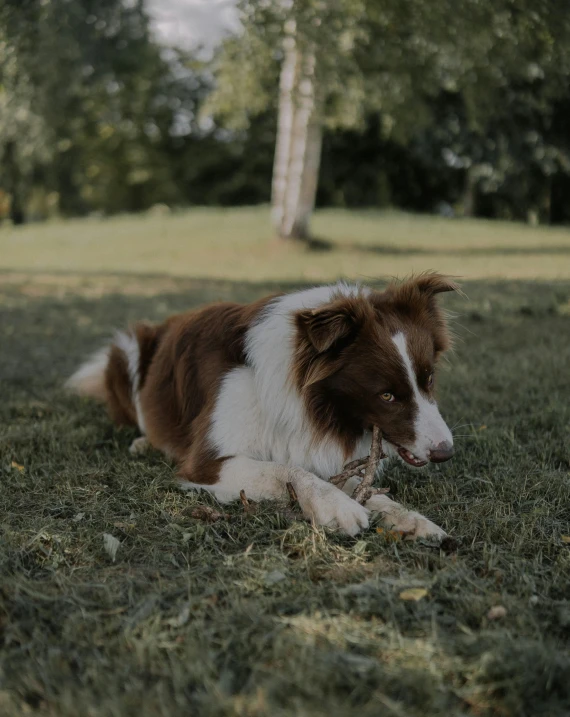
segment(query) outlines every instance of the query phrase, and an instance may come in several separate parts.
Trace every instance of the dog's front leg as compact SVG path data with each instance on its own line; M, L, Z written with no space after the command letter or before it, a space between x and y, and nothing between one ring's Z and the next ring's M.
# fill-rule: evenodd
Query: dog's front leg
M337 528L350 535L354 535L368 526L368 511L335 486L300 468L287 466L271 462L259 461L241 455L228 458L215 460L211 463L217 463L215 479L212 483L212 466L185 464L181 468L182 488L203 488L213 493L220 502L229 502L238 498L242 489L251 500L282 499L287 496L287 482L291 483L295 491L304 515L320 525ZM209 477L208 484L201 482L201 471Z
M413 540L420 538L424 538L440 542L447 534L433 522L417 512L409 510L400 504L394 501L384 494L375 494L366 502L365 506L370 512L378 515L384 528L403 533L406 539ZM350 496L361 479L354 477L347 481L343 489Z

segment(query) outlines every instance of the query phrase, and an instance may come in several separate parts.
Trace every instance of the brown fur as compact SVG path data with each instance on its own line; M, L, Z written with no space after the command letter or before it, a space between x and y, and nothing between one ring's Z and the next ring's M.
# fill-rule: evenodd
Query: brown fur
M136 412L132 401L131 390L127 359L122 350L113 345L110 349L108 362L105 374L106 401L110 417L117 425L136 425Z
M139 368L139 391L143 388L146 380L149 368L156 352L157 348L165 329L166 324L158 325L152 325L145 322L140 322L134 325L134 330L139 346L140 353Z
M200 310L171 317L161 325L138 324L133 327L140 349L139 374L139 394L145 421L146 435L151 444L180 462L180 473L195 482L210 484L217 480L219 469L225 458L216 456L207 443L207 435L220 381L228 370L245 363L244 343L246 331L272 297L268 297L247 306L227 303L209 306ZM113 345L106 373L109 412L116 422L136 424L136 415L132 400L126 358L121 350Z

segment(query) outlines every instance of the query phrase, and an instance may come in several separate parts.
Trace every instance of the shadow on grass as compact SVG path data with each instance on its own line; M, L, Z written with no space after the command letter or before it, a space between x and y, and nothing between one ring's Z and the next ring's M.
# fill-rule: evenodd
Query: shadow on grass
M364 244L356 242L332 242L320 239L315 241L316 247L309 243L307 247L309 251L325 252L344 251L369 254L392 256L422 255L471 256L529 255L540 254L564 256L570 254L570 243L565 245L521 247L505 246L475 247L439 247L427 248L423 246L401 246L386 244Z

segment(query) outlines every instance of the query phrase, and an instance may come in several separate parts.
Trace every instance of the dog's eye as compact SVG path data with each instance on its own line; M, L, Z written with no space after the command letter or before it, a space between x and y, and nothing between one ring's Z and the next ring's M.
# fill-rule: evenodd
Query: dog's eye
M394 402L395 400L395 396L391 393L387 392L380 394L380 397L383 401L388 402Z
M431 373L430 373L427 379L427 384L428 388L431 388L433 386L434 380L434 376L433 372Z

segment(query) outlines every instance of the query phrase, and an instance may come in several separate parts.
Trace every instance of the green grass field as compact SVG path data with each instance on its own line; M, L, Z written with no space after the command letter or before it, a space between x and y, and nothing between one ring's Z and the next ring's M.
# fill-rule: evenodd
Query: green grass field
M196 209L168 215L151 214L110 219L98 219L0 229L0 269L78 272L105 272L154 273L186 277L252 280L321 282L342 276L363 278L393 276L429 268L469 278L570 279L570 228L531 228L521 224L475 220L453 220L391 212L324 210L317 211L313 225L314 233L330 242L330 251L308 252L296 246L268 240L271 235L268 208Z
M262 224L249 238L244 228L262 215L255 209L224 213L218 242L211 213L201 212L210 238L178 247L173 237L196 231L196 216L85 222L0 231L0 443L0 716L45 715L52 717L256 716L463 717L568 717L570 708L570 271L562 245L569 233L499 225L468 223L415 218L356 216L353 240L372 246L375 234L398 245L408 224L410 246L440 234L441 247L456 244L454 273L478 276L486 255L466 250L479 243L494 251L491 235L501 236L501 274L523 279L465 281L466 298L446 297L445 304L456 313L457 346L439 380L441 409L457 436L457 454L452 462L419 471L393 464L383 479L393 495L442 525L459 542L455 553L401 542L373 529L354 539L309 526L288 505L260 504L250 513L235 504L214 524L194 515L197 506L216 506L211 498L177 491L171 466L158 454L134 458L127 453L134 432L112 428L100 406L65 394L61 384L86 353L98 347L116 327L138 318L161 319L170 313L217 299L252 300L274 289L351 271L332 259L351 256L366 276L448 267L448 252L388 255L386 270L382 252L308 252L264 245ZM327 213L318 218L340 243L350 235L349 215ZM150 242L161 221L172 227L159 252ZM105 533L120 541L114 559L104 546ZM260 255L242 257L237 247L260 247ZM403 600L409 588L423 589L419 601ZM555 282L523 280L532 276L566 278ZM507 612L492 620L498 605Z

